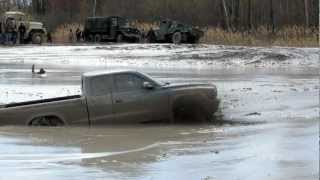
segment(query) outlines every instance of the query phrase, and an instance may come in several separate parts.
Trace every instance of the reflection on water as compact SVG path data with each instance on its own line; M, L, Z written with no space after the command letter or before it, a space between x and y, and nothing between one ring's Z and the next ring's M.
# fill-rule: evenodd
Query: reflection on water
M152 126L148 125L89 128L81 127L55 128L0 127L0 165L1 177L9 177L13 179L18 179L24 176L49 179L75 179L79 176L83 179L97 179L101 178L122 179L165 179L169 177L180 179L200 179L208 176L216 178L233 178L234 176L251 179L259 178L266 179L273 177L277 179L286 173L292 173L291 171L299 168L298 175L310 179L314 178L317 171L314 155L319 153L315 147L316 143L314 136L317 132L315 120L303 120L303 125L299 119L290 123L297 128L303 129L298 136L296 131L292 131L286 123L276 124L234 125L219 126L207 125L170 125ZM256 172L248 176L252 171L253 168ZM298 138L300 143L295 143ZM299 152L298 156L293 154Z
M3 177L14 177L16 180L24 175L36 177L48 177L46 172L50 169L49 177L56 178L61 176L66 179L76 177L73 173L89 176L92 178L103 177L110 177L115 176L120 172L126 174L121 176L141 175L143 172L143 166L147 163L158 161L166 157L167 149L174 147L184 147L203 146L204 144L201 137L206 133L213 135L219 132L223 132L221 128L202 126L167 126L162 125L162 127L152 126L135 126L125 127L121 126L111 127L89 128L72 127L66 128L36 128L14 127L0 127L0 170L6 172L12 172L4 175ZM19 170L20 173L13 175L11 173ZM197 140L192 138L199 136Z

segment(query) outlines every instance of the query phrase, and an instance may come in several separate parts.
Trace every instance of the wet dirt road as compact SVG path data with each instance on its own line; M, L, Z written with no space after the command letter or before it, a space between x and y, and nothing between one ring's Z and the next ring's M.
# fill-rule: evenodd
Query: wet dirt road
M209 82L217 85L221 105L222 119L233 123L185 125L142 125L130 126L43 128L13 127L0 127L0 179L136 179L291 179L319 179L319 160L319 76L318 71L319 51L315 49L287 48L262 48L230 47L207 45L164 45L133 45L53 46L0 48L0 104L67 95L80 94L80 73L93 70L112 69L135 69L148 73L161 81L178 82ZM33 63L39 68L44 67L48 72L46 77L33 76L30 71Z

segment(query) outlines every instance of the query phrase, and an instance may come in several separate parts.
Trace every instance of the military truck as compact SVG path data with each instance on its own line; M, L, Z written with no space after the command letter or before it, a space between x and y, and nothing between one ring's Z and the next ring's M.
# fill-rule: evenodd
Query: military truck
M204 32L197 28L195 28L190 25L184 24L177 21L167 19L160 21L160 23L159 28L150 30L147 35L147 38L150 43L155 43L159 42L166 43L173 43L177 44L182 43L197 43L199 40L204 34Z
M139 42L141 39L141 32L136 28L130 26L128 20L124 18L116 16L113 16L109 17L90 17L86 20L84 28L84 39L88 42Z
M45 41L46 30L44 27L43 23L40 22L30 21L28 17L24 13L17 11L8 11L3 14L1 21L1 32L5 32L6 24L10 21L14 23L15 31L16 32L18 32L18 28L21 23L23 23L26 28L26 31L24 37L23 36L25 44L26 43L30 42L34 44L40 44Z

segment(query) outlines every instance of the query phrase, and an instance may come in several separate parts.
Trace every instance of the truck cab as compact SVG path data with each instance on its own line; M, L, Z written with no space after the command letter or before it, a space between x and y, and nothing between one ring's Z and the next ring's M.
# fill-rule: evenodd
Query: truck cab
M163 88L161 84L143 74L133 71L109 71L107 72L101 72L85 73L83 76L83 94L86 98L87 104L89 108L90 119L91 123L96 125L108 122L115 122L119 123L130 122L135 122L135 123L147 121L152 119L161 120L167 119L169 110L168 105L168 91L158 91Z

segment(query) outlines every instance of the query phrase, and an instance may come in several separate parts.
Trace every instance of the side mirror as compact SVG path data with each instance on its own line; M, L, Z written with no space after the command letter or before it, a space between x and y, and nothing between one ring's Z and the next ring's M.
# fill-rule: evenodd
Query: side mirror
M145 89L150 89L148 90L154 89L154 86L149 82L144 82L143 85L144 90Z

